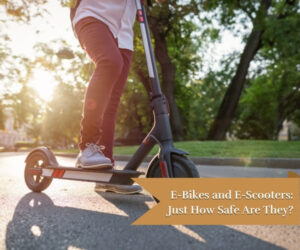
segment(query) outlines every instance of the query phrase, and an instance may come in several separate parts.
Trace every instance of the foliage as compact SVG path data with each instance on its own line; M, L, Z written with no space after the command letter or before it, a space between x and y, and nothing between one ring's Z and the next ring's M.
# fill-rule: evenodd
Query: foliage
M22 141L16 141L14 145L15 150L16 149L25 148L33 148L37 146L37 144L32 142Z
M241 113L238 120L236 122L235 126L237 126L235 136L242 139L273 139L273 133L276 128L276 117L277 119L276 108L277 104L276 95L278 90L276 90L276 86L273 82L269 80L267 76L260 76L251 82L251 87L247 88L246 93L242 98L240 102L240 109L242 109Z
M60 40L62 41L54 41L49 44L37 44L36 49L39 55L35 60L35 65L43 68L52 73L58 84L54 92L52 100L47 104L45 113L42 122L42 127L40 128L43 141L54 147L67 147L71 145L75 146L79 140L80 121L82 116L83 96L85 92L86 83L90 77L94 67L85 54L81 51L71 51L66 41Z
M24 22L28 22L33 18L39 16L40 16L46 12L46 10L43 5L48 2L46 1L48 0L29 0L25 1L5 0L1 0L0 3L0 8L4 9L4 10L7 14L8 19L10 19ZM5 20L1 20L1 22L3 22L7 21L7 19Z
M78 143L78 135L81 115L82 103L82 96L80 92L75 90L73 86L65 83L60 83L57 87L53 96L52 101L48 104L42 129L42 136L43 140L47 141L51 145L57 147L57 146L66 147Z
M151 129L152 123L152 115L150 111L147 93L146 93L143 85L138 81L134 81L131 77L128 82L123 95L121 98L120 106L118 112L117 124L116 129L116 138L124 138L131 131L138 131L137 133L142 135L147 133Z
M136 35L134 39L134 51L132 59L131 68L124 92L121 98L120 105L118 112L118 116L116 126L116 138L124 138L130 131L134 130L141 134L145 134L151 128L152 124L152 114L149 105L149 101L148 94L146 90L150 88L147 68L142 41L140 36ZM137 33L139 32L139 25L137 22L134 27L134 32Z
M295 0L283 0L235 1L222 0L224 1L210 1L206 3L205 8L210 11L218 9L217 19L222 26L236 33L240 23L247 31L247 23L252 25L252 30L250 34L244 32L244 40L246 43L244 50L240 57L241 59L230 85L227 90L215 120L209 134L209 138L225 138L225 133L229 127L231 120L234 119L234 125L231 126L230 132L241 138L261 138L276 139L279 132L285 119L289 119L298 108L296 103L299 102L297 68L297 63L299 60L298 52L299 34L299 1ZM249 65L245 64L248 52L248 61L252 61L250 70L250 74L246 74L247 78L242 75L243 71L239 70L244 66L244 72L249 70ZM255 57L250 57L251 46L255 46L255 42L254 35L257 31L256 46L256 50L253 50L254 55L258 52ZM273 88L266 94L267 86L260 86L259 82ZM242 98L239 104L237 112L234 112L241 94L242 92ZM264 78L265 83L263 83L260 77ZM261 100L256 100L258 95ZM245 87L250 89L243 90ZM257 32L261 32L262 36ZM252 82L254 86L250 86Z
M178 1L172 0L164 2L161 6L155 3L148 8L149 20L153 35L153 44L156 49L157 64L162 88L168 98L173 95L176 100L185 137L190 140L205 139L217 113L223 97L237 69L241 54L238 50L231 52L220 61L218 70L209 66L202 59L203 54L208 53L206 49L220 39L221 32L226 30L237 36L242 37L246 45L251 30L264 30L258 52L253 59L243 86L244 88L229 133L238 138L265 139L276 139L285 119L300 125L300 64L300 25L299 0L272 0L270 9L262 22L258 22L257 16L261 15L261 4L268 0L241 1L221 0L198 0ZM2 110L6 107L13 107L16 127L26 124L28 134L37 141L41 140L53 146L65 147L76 144L78 140L83 98L86 86L94 67L83 51L79 47L73 48L64 40L35 44L36 56L32 59L16 55L7 45L10 38L4 33L0 37L0 79L1 83L0 128L3 128L4 115ZM148 132L152 125L153 120L146 90L150 86L142 43L139 32L139 24L135 24L135 50L128 82L121 100L116 129L116 138L121 138L134 129L143 134ZM45 0L16 1L6 0L0 2L0 8L8 14L6 20L0 20L3 23L10 21L28 23L37 16L43 16L47 11L44 7ZM58 84L52 100L45 104L28 85L36 68L41 68L51 73ZM62 6L72 6L75 1L61 0ZM198 74L208 68L204 75Z
M262 66L259 66L258 74L254 75L250 81L251 85L246 90L241 100L239 109L240 117L236 121L236 135L240 138L273 139L277 139L279 131L281 131L283 120L290 120L299 125L300 97L300 73L299 69L300 51L298 44L300 43L300 16L295 5L284 5L278 3L275 7L277 12L275 16L270 16L266 25L266 30L263 37L263 46L258 59Z
M28 123L34 122L41 112L40 107L42 105L42 101L39 97L35 90L28 86L28 82L32 75L33 67L33 63L30 59L20 56L13 55L10 49L2 46L2 56L0 60L2 61L0 69L0 75L2 75L1 83L3 88L0 94L3 98L2 104L3 110L6 106L12 108L14 112L15 122L14 127L17 128L21 127L23 124ZM19 89L16 91L11 91L11 89Z
M192 20L192 15L196 13L198 8L194 8L196 1L191 1L191 5L182 5L172 1L161 6L157 5L148 9L150 23L158 22L159 26L158 29L162 29L162 35L165 36L168 50L167 54L175 68L176 74L173 82L175 90L173 94L175 96L180 112L184 119L189 119L185 116L187 113L187 101L190 97L186 88L187 84L192 80L198 67L200 59L197 55L197 51L199 47L200 41L196 35L197 27ZM142 44L141 38L138 34L135 38L135 48L132 66L131 76L134 82L142 82L145 88L150 92L150 87L144 52ZM137 124L135 129L139 129L146 133L152 120L152 116L149 111L147 96L139 86L135 84L135 92L138 92L143 97L139 99L140 107L144 107L142 112L140 112L140 122L126 125L127 129L132 127L133 124ZM159 70L162 88L166 96L167 83L163 74L172 74L169 72L163 72L163 67L161 63L156 63ZM132 92L127 89L124 94L123 99L136 99L128 94ZM139 26L136 22L135 29L135 33L139 34ZM129 112L119 112L124 115L128 114L139 117L133 113ZM157 41L153 38L154 46L159 46ZM120 110L123 110L124 101L122 101ZM120 127L122 126L119 119L117 126ZM142 121L148 121L147 125ZM144 124L140 127L138 124Z
M14 94L10 95L9 99L12 101L11 105L7 105L13 108L15 115L15 125L14 123L15 128L19 128L22 124L29 123L37 119L40 113L40 102L38 95L35 91L35 90L27 86L27 84L24 84L19 92L18 92Z

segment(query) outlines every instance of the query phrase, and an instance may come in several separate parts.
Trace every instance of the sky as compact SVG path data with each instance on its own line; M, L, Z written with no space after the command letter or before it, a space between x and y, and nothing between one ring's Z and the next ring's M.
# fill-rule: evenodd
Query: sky
M71 26L69 15L69 9L60 6L60 1L56 0L57 1L49 1L45 6L49 13L49 15L44 15L33 20L30 25L12 23L0 28L6 30L11 39L11 46L15 54L24 55L28 57L33 57L35 53L33 47L37 42L46 42L58 39L64 39L74 48L78 46L78 42L73 33ZM218 62L227 54L235 50L242 50L243 46L240 38L234 37L232 33L228 31L226 31L221 34L222 38L221 42L214 45L206 49L207 52L202 60L207 63L206 64L213 68L218 69ZM56 85L57 84L51 75L51 74L41 69L37 69L30 85L37 90L39 94L44 100L49 101ZM205 75L205 72L199 72L198 76ZM43 87L41 88L40 83L43 82Z

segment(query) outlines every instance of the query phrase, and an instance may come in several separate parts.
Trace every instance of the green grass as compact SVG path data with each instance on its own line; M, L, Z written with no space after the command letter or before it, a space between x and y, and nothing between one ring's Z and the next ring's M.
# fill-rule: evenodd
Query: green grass
M207 141L181 142L174 144L179 148L183 148L187 151L189 151L191 156L214 157L239 157L262 158L266 157L275 158L300 158L300 142L266 141L242 140L240 141Z
M194 141L176 142L175 147L189 152L190 156L207 157L223 157L256 158L300 158L300 141L289 142L283 141L269 141L247 140L240 140L238 141ZM122 147L114 147L114 155L132 155L136 150L139 146L124 146ZM158 150L157 145L151 152L150 154L154 155ZM63 152L79 152L76 150L67 150ZM64 151L59 150L60 153Z

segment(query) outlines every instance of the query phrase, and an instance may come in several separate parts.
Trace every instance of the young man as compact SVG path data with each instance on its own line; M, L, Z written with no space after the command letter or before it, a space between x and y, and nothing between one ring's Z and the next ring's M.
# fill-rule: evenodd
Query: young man
M113 151L114 132L118 107L127 79L130 67L133 49L133 26L136 15L136 0L77 0L76 7L72 9L71 13L72 23L75 33L82 47L86 52L95 64L95 70L89 82L85 96L83 112L83 118L81 122L81 131L80 152L77 158L76 166L84 168L112 168L114 164ZM157 2L162 2L162 0L157 0Z

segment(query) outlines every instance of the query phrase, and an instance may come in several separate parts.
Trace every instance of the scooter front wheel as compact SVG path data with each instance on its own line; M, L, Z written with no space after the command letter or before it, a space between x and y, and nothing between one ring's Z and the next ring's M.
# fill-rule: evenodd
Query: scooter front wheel
M26 161L26 164L24 174L25 181L28 188L34 192L40 192L44 190L51 184L52 180L52 178L46 177L41 176L42 169L48 165L49 165L49 161L47 157L43 152L37 151L38 152L33 152Z
M174 175L173 178L196 178L200 177L195 165L190 159L182 155L171 154L171 158L172 166ZM149 165L146 175L147 178L161 178L162 176L161 170L159 164L159 159L157 154L152 160ZM153 195L153 198L158 204L159 200L155 197Z
M173 178L195 178L200 177L195 165L190 159L182 155L172 154L171 156L171 160L173 172L174 174ZM161 178L162 176L161 169L160 169L158 156L155 156L150 163L148 169L146 176L148 178Z

